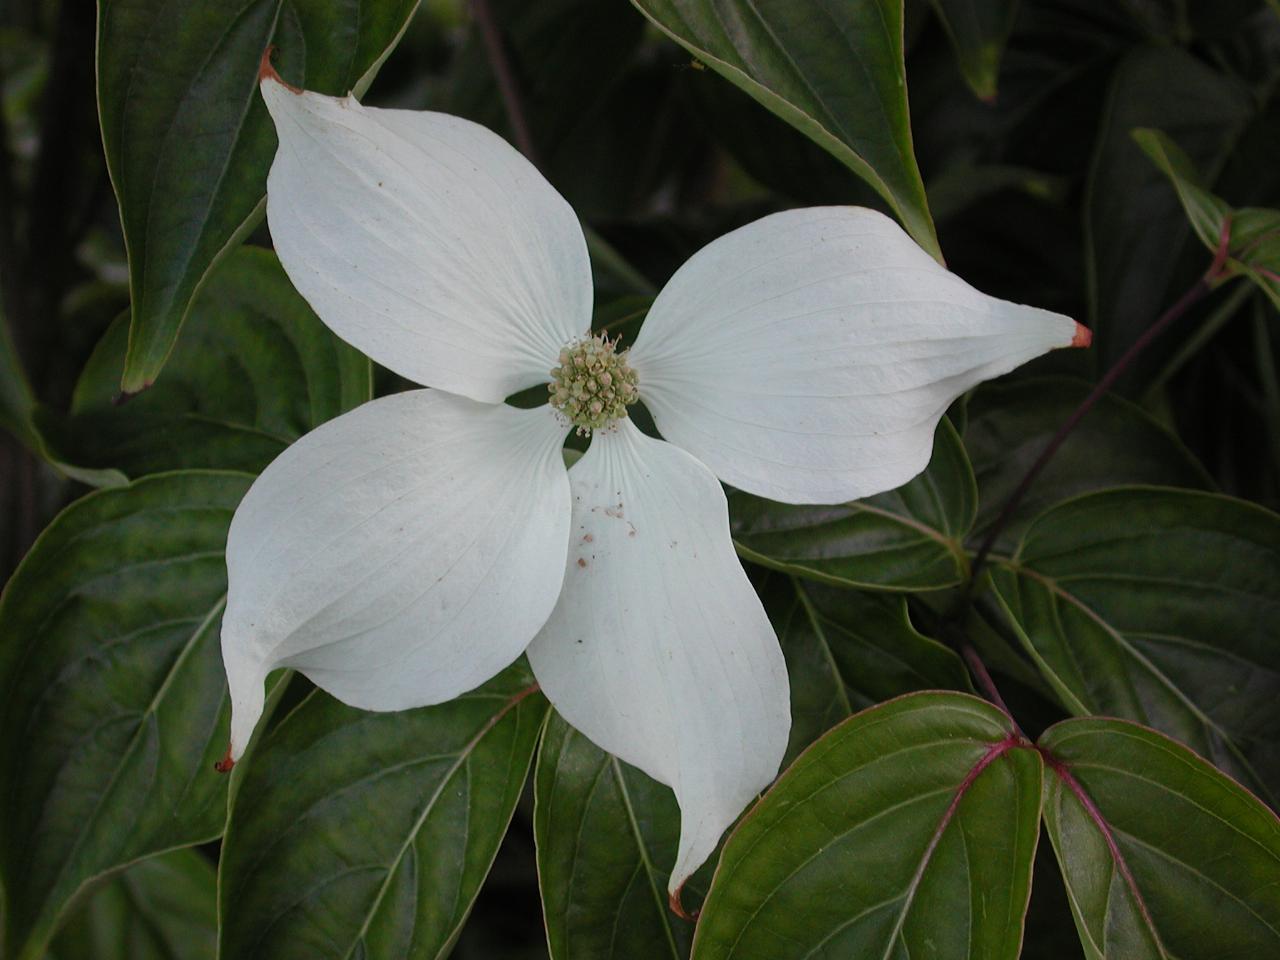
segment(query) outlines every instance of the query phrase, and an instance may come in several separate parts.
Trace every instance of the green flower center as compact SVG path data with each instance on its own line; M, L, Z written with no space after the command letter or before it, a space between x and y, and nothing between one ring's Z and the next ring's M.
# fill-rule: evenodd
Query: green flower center
M558 365L551 370L552 379L548 387L550 404L576 426L578 435L588 435L594 430L605 429L626 416L626 407L638 400L638 379L627 362L627 351L616 351L617 341L610 341L605 335L593 335L570 343L560 351Z

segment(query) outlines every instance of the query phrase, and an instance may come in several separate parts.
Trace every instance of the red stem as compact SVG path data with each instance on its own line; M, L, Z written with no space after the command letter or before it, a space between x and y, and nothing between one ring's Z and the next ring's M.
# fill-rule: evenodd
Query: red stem
M1225 261L1225 244L1223 244L1209 271L1199 279L1142 334L1112 366L1056 432L1006 501L1000 513L980 545L971 568L969 583L969 592L986 562L992 548L1032 486L1076 427L1146 349L1188 311L1196 303L1212 290L1212 284L1220 277Z
M986 695L1008 718L1018 738L1027 739L1000 692L994 680L976 648L966 639L961 639L959 646L959 651L979 687Z

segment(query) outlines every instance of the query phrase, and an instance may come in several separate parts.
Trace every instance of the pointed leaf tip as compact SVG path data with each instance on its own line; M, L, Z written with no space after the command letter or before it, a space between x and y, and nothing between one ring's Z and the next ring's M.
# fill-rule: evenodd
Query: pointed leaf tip
M270 79L296 94L302 94L302 89L291 84L284 80L273 66L272 59L278 47L270 43L264 50L259 64L258 80L260 84Z
M1075 333L1070 345L1072 347L1086 348L1090 346L1092 341L1092 331L1081 324L1077 323Z

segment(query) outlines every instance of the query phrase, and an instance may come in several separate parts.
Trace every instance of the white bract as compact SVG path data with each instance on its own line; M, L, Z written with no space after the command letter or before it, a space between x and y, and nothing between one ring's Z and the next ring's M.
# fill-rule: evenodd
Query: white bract
M233 705L231 755L240 756L262 712L264 679L276 667L294 668L346 703L376 711L441 703L479 685L526 652L542 689L562 716L597 744L675 789L683 816L672 891L714 850L721 833L778 772L790 726L788 677L775 633L734 552L721 481L787 503L838 503L898 486L925 468L942 412L962 392L1053 348L1079 342L1072 319L983 296L933 261L891 219L867 209L840 207L794 210L767 217L718 239L688 261L662 290L629 354L617 355L589 334L593 289L584 235L570 207L517 151L483 127L445 114L380 109L289 88L267 69L261 87L281 141L268 181L268 219L278 255L297 288L331 329L379 363L430 388L378 399L320 427L287 449L257 480L234 516L228 542L229 594L221 641ZM557 408L517 409L503 399L536 384L549 384ZM588 452L566 472L561 447L574 425L594 427ZM666 441L644 435L624 414L637 389ZM604 355L611 366L583 374L575 357Z

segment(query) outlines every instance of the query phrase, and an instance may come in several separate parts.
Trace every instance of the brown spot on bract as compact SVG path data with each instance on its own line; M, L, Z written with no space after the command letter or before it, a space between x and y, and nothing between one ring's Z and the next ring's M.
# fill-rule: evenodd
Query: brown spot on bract
M586 533L582 538L583 541L588 543L593 542L593 535L590 533Z
M589 564L585 558L578 558L577 565L581 568L585 568Z

